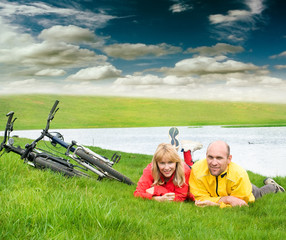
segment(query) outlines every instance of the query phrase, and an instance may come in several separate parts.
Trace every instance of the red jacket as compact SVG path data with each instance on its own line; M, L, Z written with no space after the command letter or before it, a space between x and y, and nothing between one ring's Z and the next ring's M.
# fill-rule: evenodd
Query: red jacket
M168 182L163 184L164 185L154 185L154 193L153 195L149 193L146 192L147 189L151 188L154 181L154 179L152 175L152 163L151 163L147 165L147 167L143 170L143 174L139 180L137 184L137 187L134 193L135 198L136 197L140 197L150 199L154 196L161 196L167 193L174 192L175 194L175 201L184 201L188 199L194 201L194 197L189 191L189 179L191 170L188 165L184 163L185 175L185 184L181 187L175 186L173 182L174 173Z

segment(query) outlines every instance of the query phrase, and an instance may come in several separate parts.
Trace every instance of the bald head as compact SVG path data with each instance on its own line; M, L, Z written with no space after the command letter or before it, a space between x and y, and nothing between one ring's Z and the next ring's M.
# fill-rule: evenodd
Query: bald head
M222 173L227 170L228 165L231 161L232 157L230 154L230 148L228 144L223 141L215 141L210 144L207 149L206 156L208 166L210 173L214 176L218 176Z
M208 149L207 147L207 152L208 152L210 148L216 148L225 149L227 157L230 155L230 146L225 142L220 140L216 140L218 141L215 141L209 144Z

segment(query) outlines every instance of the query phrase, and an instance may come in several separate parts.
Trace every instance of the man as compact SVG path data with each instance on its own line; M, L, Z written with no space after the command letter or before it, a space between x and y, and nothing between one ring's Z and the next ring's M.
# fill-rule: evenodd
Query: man
M222 141L215 141L208 146L206 154L206 158L195 163L192 167L189 183L190 183L190 192L194 195L196 202L194 203L198 206L219 206L223 207L228 206L243 206L248 205L249 202L253 202L258 198L268 193L285 192L285 189L279 185L271 178L266 178L264 181L265 186L259 188L251 184L247 172L240 166L232 162L232 155L230 155L230 148L228 144Z

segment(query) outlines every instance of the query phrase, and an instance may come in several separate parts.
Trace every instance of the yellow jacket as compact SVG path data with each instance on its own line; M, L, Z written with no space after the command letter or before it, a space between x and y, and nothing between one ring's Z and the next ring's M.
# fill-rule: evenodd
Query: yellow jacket
M195 199L200 201L209 200L217 203L221 197L226 196L233 196L244 200L246 203L255 201L254 195L252 193L252 186L247 173L243 168L236 164L232 162L228 165L227 170L217 177L210 174L207 163L206 158L197 162L193 165L189 181L190 188L190 192L194 195Z

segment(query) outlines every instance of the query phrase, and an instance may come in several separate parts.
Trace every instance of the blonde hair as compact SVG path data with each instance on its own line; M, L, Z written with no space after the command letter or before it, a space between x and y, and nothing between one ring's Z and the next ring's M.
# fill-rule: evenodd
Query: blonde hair
M175 147L168 143L162 143L160 144L159 144L152 159L152 175L154 179L154 181L153 185L163 185L164 183L161 178L161 174L158 166L158 162L161 162L163 158L167 159L172 162L176 162L176 167L175 174L173 180L174 185L181 187L185 182L185 175L183 163L175 148Z

